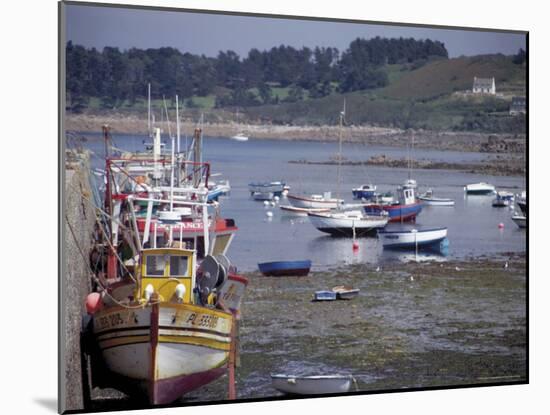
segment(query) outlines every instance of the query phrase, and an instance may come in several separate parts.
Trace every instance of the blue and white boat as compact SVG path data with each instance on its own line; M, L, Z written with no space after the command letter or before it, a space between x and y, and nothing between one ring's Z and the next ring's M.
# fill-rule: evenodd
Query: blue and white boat
M385 211L389 218L389 222L403 222L415 220L416 216L422 211L422 202L415 197L415 190L413 187L405 186L400 186L397 190L398 201L393 203L374 203L368 204L363 208L368 215L383 215Z
M447 239L447 227L438 227L440 228L420 229L383 230L378 231L378 237L385 249L420 249L425 248L438 250L445 247L440 244L449 245L443 242Z
M352 189L353 198L361 200L362 199L371 199L375 196L376 188L377 190L376 185L370 184L364 184L359 187L355 188Z
M493 201L492 204L493 207L507 207L513 205L514 197L513 193L510 192L501 191L497 192L496 197Z
M285 182L279 181L273 181L271 182L261 182L249 183L248 187L251 194L252 195L257 192L262 193L273 193L274 196L282 196L283 192L288 189Z
M217 201L220 196L224 196L229 194L231 189L229 182L227 180L217 183L213 183L209 184L208 189L209 189L207 197L207 201Z
M313 301L333 301L337 299L337 292L328 290L319 290L314 293L314 297Z
M297 261L276 261L272 262L260 263L258 265L260 272L265 276L308 276L311 266L311 260L299 260Z

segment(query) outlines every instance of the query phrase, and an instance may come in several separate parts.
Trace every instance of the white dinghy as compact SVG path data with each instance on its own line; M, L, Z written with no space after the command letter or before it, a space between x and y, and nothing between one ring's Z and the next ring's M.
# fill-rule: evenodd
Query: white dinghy
M317 394L345 393L349 391L353 379L351 375L331 375L309 376L298 376L279 374L271 374L272 384L274 388L282 392L290 394L308 395Z

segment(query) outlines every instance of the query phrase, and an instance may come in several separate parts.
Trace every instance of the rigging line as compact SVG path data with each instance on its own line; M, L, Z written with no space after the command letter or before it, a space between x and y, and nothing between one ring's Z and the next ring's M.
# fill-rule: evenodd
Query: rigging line
M163 101L166 117L166 121L168 128L168 133L170 138L172 138L172 136L170 122L168 114L167 106L164 94L163 96Z
M116 304L124 308L130 309L134 309L143 308L143 305L132 306L122 303L115 298L109 293L107 288L103 285L101 281L95 274L91 268L86 257L81 248L73 228L69 220L67 215L65 215L66 220L70 231L74 239L77 249L81 255L84 261L87 265L88 270L90 273L91 277L109 298ZM160 303L160 299L158 302L149 304L155 304Z
M100 211L104 215L118 223L119 227L123 230L131 231L131 229L122 224L118 219L113 218L113 217L96 206L83 194L79 190L74 188L74 186L70 184L76 192L79 193L82 198L92 205L92 207ZM128 269L122 260L119 256L116 250L109 239L110 238L105 238L109 246L117 259L128 273L133 281L137 282L133 275ZM100 220L96 220L100 227L104 235L108 234Z

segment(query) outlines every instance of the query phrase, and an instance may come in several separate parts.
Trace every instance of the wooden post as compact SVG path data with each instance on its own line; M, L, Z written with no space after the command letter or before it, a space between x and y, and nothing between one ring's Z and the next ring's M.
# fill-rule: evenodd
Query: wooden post
M237 329L237 322L238 322L236 314L232 313L233 315L231 331L231 344L229 354L229 364L228 362L229 370L228 400L232 400L236 399L236 387L235 376L237 348L237 335L236 337Z

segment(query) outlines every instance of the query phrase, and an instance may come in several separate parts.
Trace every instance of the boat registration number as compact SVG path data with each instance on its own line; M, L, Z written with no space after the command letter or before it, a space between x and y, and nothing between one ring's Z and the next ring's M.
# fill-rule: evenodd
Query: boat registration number
M217 327L219 317L207 314L189 313L185 321L188 324L199 327L204 327L213 328Z
M137 325L137 317L134 312L130 312L122 313L118 312L103 316L96 320L96 330L102 330L117 327L123 325Z

